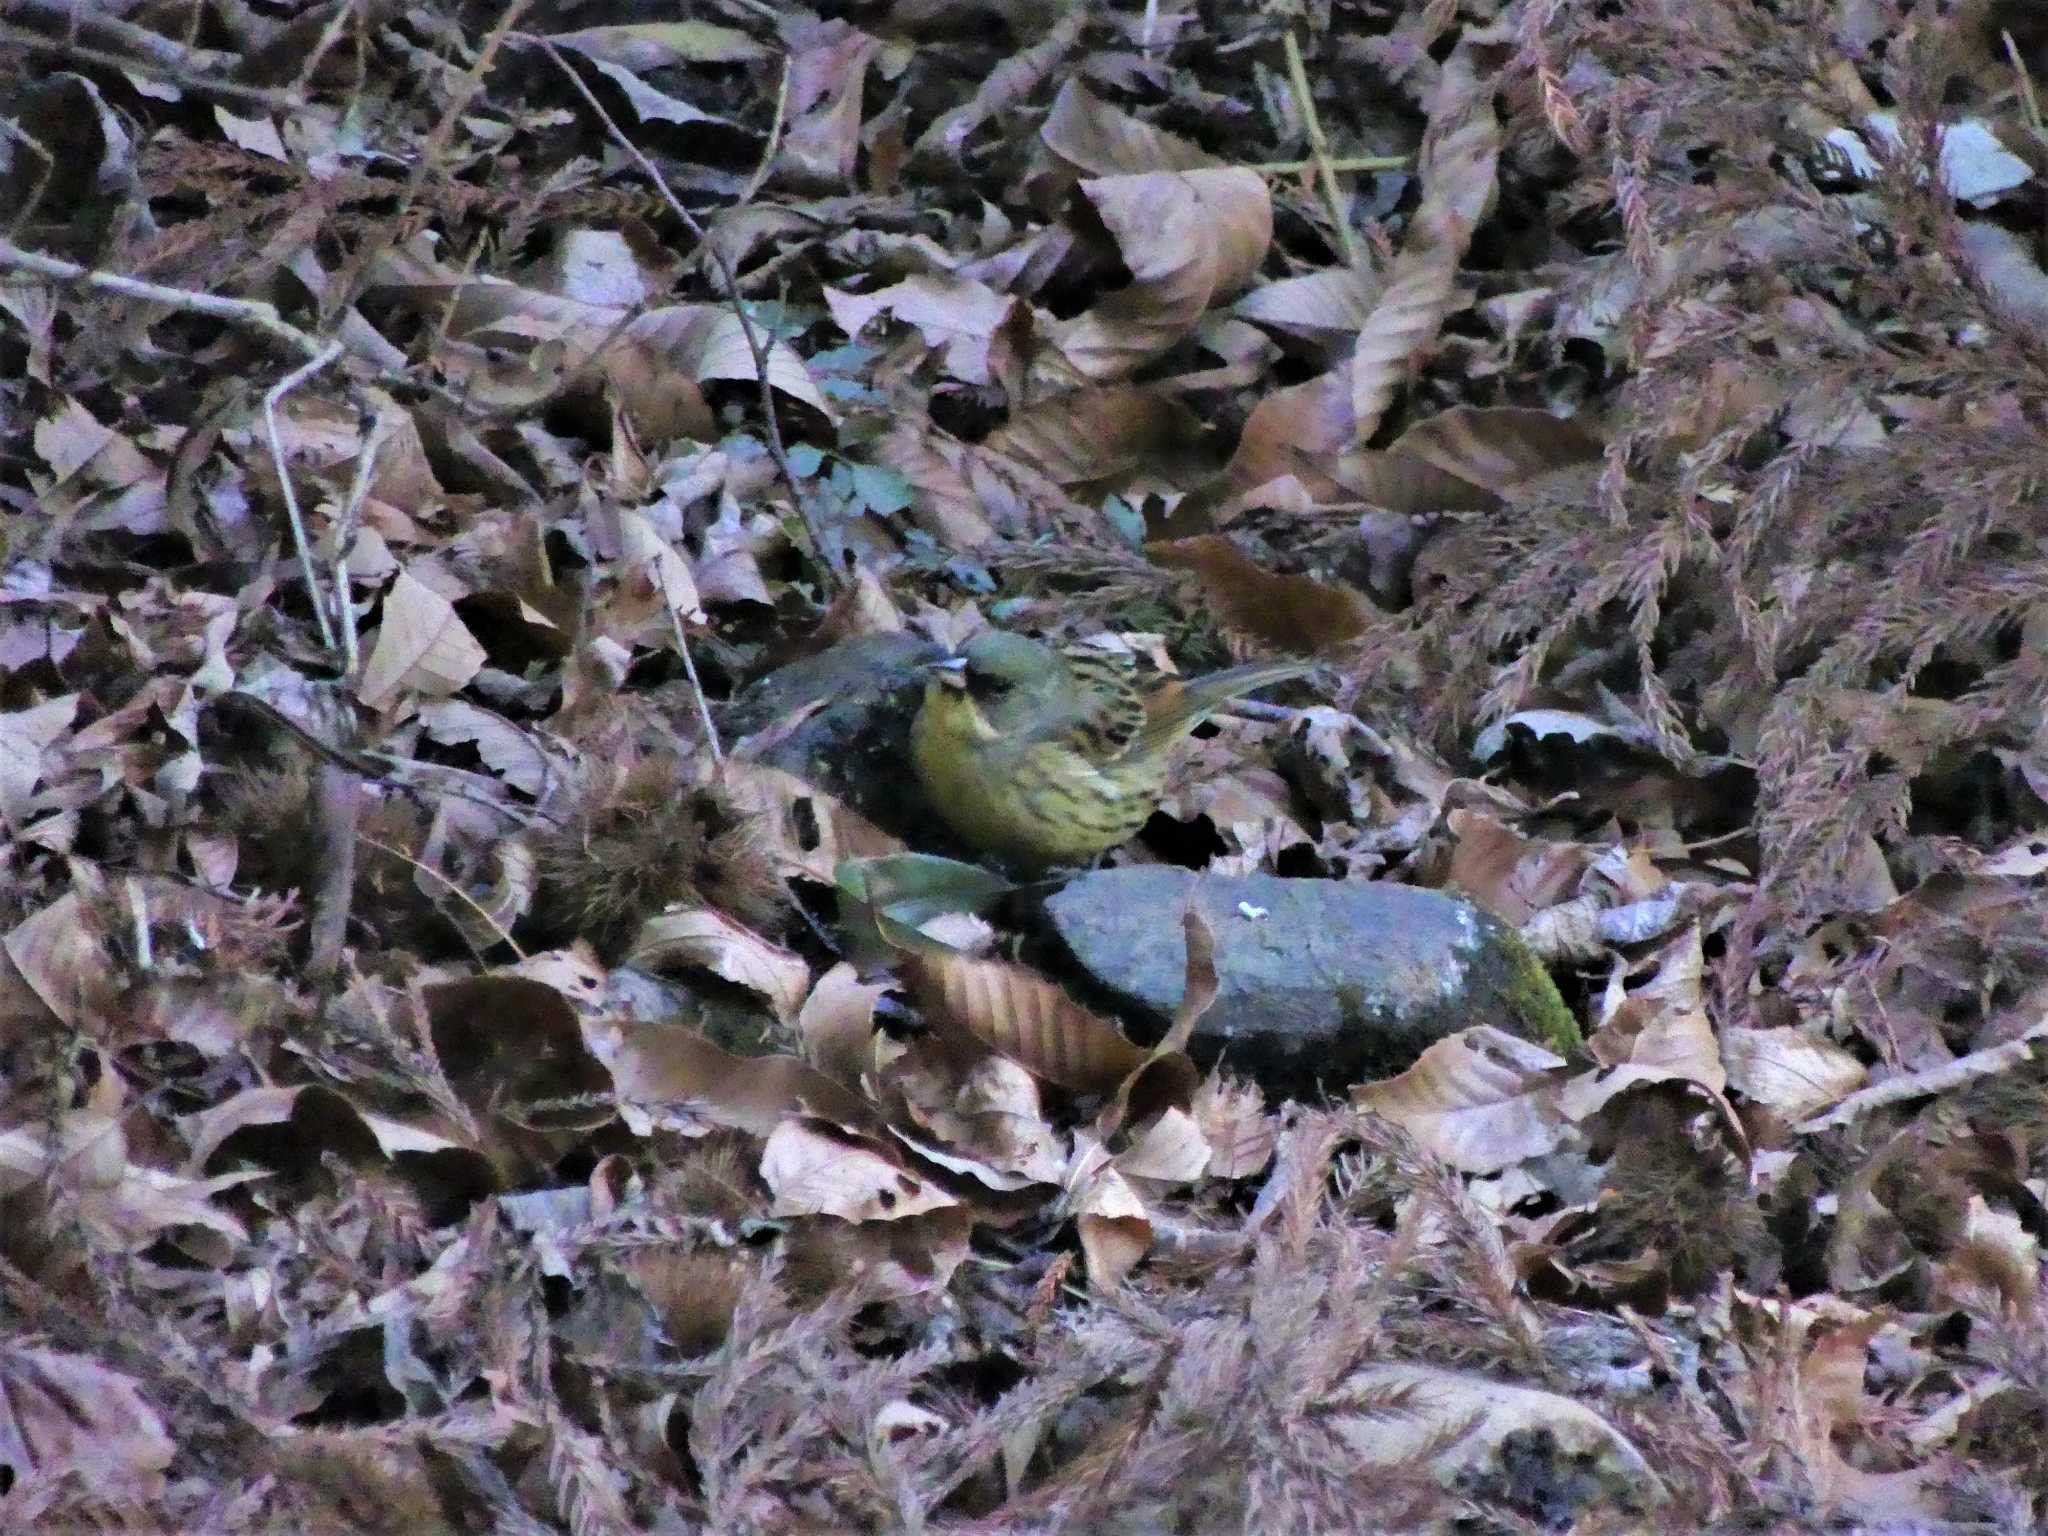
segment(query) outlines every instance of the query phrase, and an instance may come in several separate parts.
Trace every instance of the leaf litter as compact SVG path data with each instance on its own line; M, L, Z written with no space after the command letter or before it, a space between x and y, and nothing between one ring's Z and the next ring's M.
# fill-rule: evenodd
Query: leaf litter
M1363 3L1270 7L702 7L678 20L600 6L79 8L30 0L0 26L13 71L0 99L0 682L0 1525L25 1531L1695 1530L2032 1532L2048 1522L2044 897L2041 245L2048 31L2010 0ZM1115 859L1452 889L1509 920L1563 991L1585 1045L1565 1055L1476 1018L1391 1077L1279 1102L1244 1063L1187 1054L1216 990L1216 936L1189 911L1182 1010L1152 1044L1034 937L1010 880L943 859L907 789L775 759L833 700L726 730L727 703L776 667L879 635L951 647L990 622L1104 645L1166 671L1288 653L1318 672L1192 743L1151 826Z

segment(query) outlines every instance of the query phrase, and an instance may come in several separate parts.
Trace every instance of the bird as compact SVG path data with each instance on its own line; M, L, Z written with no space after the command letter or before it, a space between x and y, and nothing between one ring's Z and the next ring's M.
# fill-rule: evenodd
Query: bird
M1036 868L1078 866L1131 837L1161 804L1172 749L1218 707L1250 691L1308 673L1303 662L1253 663L1190 680L1171 679L1143 688L1130 658L1085 645L1060 649L1014 631L984 630L967 641L958 654L934 663L910 737L912 765L930 804L953 831L978 850Z

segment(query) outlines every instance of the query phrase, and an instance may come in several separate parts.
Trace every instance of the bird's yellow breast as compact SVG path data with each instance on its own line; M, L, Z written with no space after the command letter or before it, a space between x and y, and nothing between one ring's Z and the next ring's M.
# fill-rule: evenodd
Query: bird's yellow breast
M1055 741L1020 746L994 731L978 709L956 691L934 683L912 729L912 763L934 808L955 832L976 847L1035 864L1083 863L1135 833L1156 807L1162 764L1151 757L1098 765L1071 747Z

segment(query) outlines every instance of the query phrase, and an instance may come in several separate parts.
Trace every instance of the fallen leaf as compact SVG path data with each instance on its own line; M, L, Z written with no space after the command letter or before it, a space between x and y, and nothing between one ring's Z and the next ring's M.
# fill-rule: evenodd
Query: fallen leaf
M1391 1079L1355 1086L1350 1092L1354 1106L1398 1124L1434 1155L1463 1172L1492 1173L1556 1149L1570 1133L1570 1125L1559 1104L1562 1057L1490 1026L1476 1026L1433 1044L1409 1070Z
M909 1169L885 1147L825 1121L790 1117L769 1134L759 1169L773 1196L771 1214L779 1217L828 1214L853 1222L902 1220L955 1205L959 1202Z
M662 914L643 923L623 963L657 971L672 965L702 968L761 995L779 1021L791 1024L810 989L810 970L800 957L750 931L724 913L709 907Z
M459 618L449 600L402 570L385 598L377 639L356 685L357 696L369 710L384 712L409 693L437 699L448 697L467 684L484 664L487 654Z

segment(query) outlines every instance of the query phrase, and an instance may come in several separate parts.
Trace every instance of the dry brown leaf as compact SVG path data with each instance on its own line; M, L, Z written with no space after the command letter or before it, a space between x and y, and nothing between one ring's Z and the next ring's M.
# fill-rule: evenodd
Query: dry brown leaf
M899 633L907 628L907 622L882 580L869 565L862 565L851 575L847 588L834 602L808 638L807 643L820 649L843 640L870 634Z
M1116 1170L1126 1178L1166 1183L1193 1184L1209 1171L1212 1153L1202 1127L1191 1114L1171 1106L1131 1137L1130 1144L1113 1158Z
M1457 273L1473 230L1492 195L1501 134L1491 101L1499 77L1490 72L1482 82L1461 50L1445 65L1430 112L1419 168L1424 193L1400 252L1357 335L1348 364L1261 399L1247 420L1224 481L1239 502L1276 478L1306 469L1312 479L1323 464L1370 439L1397 392L1432 345L1455 303ZM1312 494L1327 498L1331 489L1309 485Z
M758 603L772 606L775 595L762 571L763 556L772 556L788 547L788 535L771 513L759 512L749 517L742 514L740 498L729 488L718 495L719 516L703 530L695 577L701 600L708 604ZM866 566L858 573L874 581Z
M904 1112L920 1129L920 1138L910 1144L940 1165L975 1178L990 1188L1005 1191L1058 1182L1067 1159L1043 1112L1037 1082L1020 1064L994 1052L969 1048L932 1036L906 1050L881 1075L880 1090L900 1099Z
M1600 1416L1574 1398L1504 1382L1491 1375L1450 1371L1424 1363L1384 1362L1366 1365L1343 1379L1341 1396L1351 1401L1399 1403L1397 1412L1339 1415L1335 1426L1356 1453L1373 1465L1393 1465L1409 1457L1421 1458L1429 1473L1447 1487L1496 1474L1510 1440L1536 1435L1557 1443L1559 1453L1590 1469L1588 1473L1631 1489L1646 1506L1668 1503L1671 1491L1636 1446Z
M1904 1100L1934 1095L1959 1087L1974 1080L2006 1072L2038 1057L2043 1039L2048 1037L2048 1018L2031 1026L2020 1038L1974 1052L1932 1068L1900 1074L1853 1092L1825 1111L1798 1124L1793 1130L1804 1136L1849 1123L1875 1109Z
M944 371L960 381L978 386L992 383L1015 371L1015 360L991 362L991 347L1010 345L1002 340L1014 327L1021 308L1016 299L984 285L948 275L915 274L887 287L859 295L827 287L823 295L837 325L854 340L877 315L886 313L899 322L916 327L926 346L939 354Z
M177 1450L161 1419L134 1380L87 1358L10 1341L0 1341L0 1463L9 1467L9 1485L35 1480L53 1483L69 1474L82 1478L111 1509L120 1495L146 1495L159 1485Z
M1861 1087L1868 1077L1868 1070L1854 1055L1837 1045L1795 1028L1725 1030L1720 1045L1728 1087L1753 1102L1767 1106L1792 1123L1825 1111Z
M1021 108L1027 100L1038 96L1045 80L1067 72L1077 44L1088 23L1087 15L1068 10L1059 12L1030 45L1001 59L979 84L966 102L937 116L922 133L910 153L913 164L928 156L946 155L957 163L968 138L984 123L999 114ZM1079 88L1069 74L1069 85Z
M1491 1173L1557 1149L1572 1132L1560 1105L1562 1057L1488 1025L1466 1029L1429 1047L1409 1070L1393 1078L1352 1088L1351 1102L1402 1127L1421 1145L1451 1166L1467 1173Z
M1219 991L1213 930L1195 904L1192 893L1183 917L1185 972L1183 997L1176 1010L1168 1032L1155 1050L1160 1054L1184 1052L1194 1028L1213 1006Z
M974 486L974 450L907 413L899 413L889 430L872 445L879 461L903 475L916 493L908 513L915 523L947 550L970 550L993 541L999 534ZM1006 528L1003 532L1014 535L1019 530Z
M877 857L904 851L904 844L832 796L786 771L749 759L728 756L718 776L736 806L758 817L763 844L783 877L801 876L830 886L841 860Z
M1800 1363L1796 1390L1784 1419L1786 1439L1803 1464L1823 1508L1855 1520L1909 1529L1942 1518L1938 1485L1941 1468L1935 1464L1889 1472L1872 1471L1846 1458L1837 1443L1871 1424L1876 1407L1865 1388L1870 1343L1887 1321L1879 1315L1828 1330L1815 1341Z
M967 1254L974 1217L966 1207L952 1206L912 1218L852 1224L829 1217L792 1219L781 1246L792 1285L801 1294L825 1294L852 1285L883 1298L914 1296L945 1288Z
M68 694L25 709L0 714L0 814L9 826L18 826L31 810L31 795L53 765L49 750L68 733L77 713L79 695Z
M1474 230L1495 195L1497 162L1503 138L1492 101L1500 80L1498 71L1476 69L1471 55L1462 46L1445 64L1431 102L1417 169L1423 195L1378 302L1360 333L1350 367L1351 409L1355 439L1361 443L1370 438L1395 394L1452 309L1456 275Z
M503 818L477 799L448 796L437 797L427 837L420 849L413 879L415 890L480 953L505 940L519 920L529 912L538 887L538 865L531 838L523 833L505 836Z
M37 1002L68 1027L82 1029L111 1014L118 986L112 959L100 930L101 922L76 889L17 924L0 942L8 966L0 978L11 1011L33 1011Z
M1257 758L1258 747L1244 738L1267 728L1240 731L1237 721L1225 720L1215 734L1182 748L1170 766L1160 809L1170 817L1187 823L1206 816L1228 847L1244 857L1235 866L1228 854L1211 864L1216 873L1240 873L1271 868L1260 859L1267 851L1298 844L1311 846L1315 840L1297 816L1293 786L1283 775Z
M1103 176L1161 171L1188 171L1217 168L1222 162L1189 141L1145 123L1108 105L1089 91L1077 75L1070 77L1055 99L1039 131L1041 140L1052 152L1084 175Z
M828 1215L852 1222L901 1220L957 1205L957 1200L909 1169L888 1147L826 1121L792 1117L771 1131L761 1157L760 1174L773 1195L771 1214L778 1217Z
M1376 612L1369 600L1356 591L1296 575L1278 575L1262 570L1225 535L1215 534L1148 544L1145 551L1156 564L1194 573L1213 616L1226 628L1299 655L1324 655L1360 637Z
M672 1026L605 1019L585 1026L591 1049L612 1073L621 1115L639 1135L659 1127L696 1135L713 1125L730 1126L764 1138L790 1116L807 1114L854 1126L870 1126L874 1118L867 1105L833 1080L791 1055L743 1056L727 1051L693 1031Z
M667 306L633 317L627 307L584 303L501 280L469 278L401 251L387 248L373 265L383 290L446 326L438 362L465 380L488 404L513 406L535 403L586 366L595 366L624 404L645 440L658 442L684 436L707 442L718 437L717 421L704 402L700 385L719 380L757 383L760 375L738 319L728 304L710 303ZM836 416L798 353L781 339L764 336L770 386L831 422Z
M792 119L783 140L777 162L777 174L804 185L849 190L861 137L864 85L868 67L880 45L879 40L838 19L792 23L790 40L790 106Z
M96 1244L116 1252L137 1253L184 1228L217 1235L232 1244L246 1243L248 1234L236 1218L213 1204L213 1196L264 1176L255 1170L240 1170L210 1179L194 1179L133 1161L123 1123L120 1081L110 1073L102 1077L86 1104L62 1116L50 1141L26 1126L0 1132L0 1198L20 1196L23 1214L49 1201L52 1222L81 1223Z
M702 625L708 621L688 562L659 532L645 513L626 507L609 508L611 526L615 532L618 563L633 581L629 589L636 598L651 599L664 625L672 618L684 624Z
M1104 1292L1116 1289L1151 1247L1153 1229L1144 1201L1126 1179L1111 1165L1102 1148L1086 1137L1077 1137L1072 1166L1067 1175L1066 1207L1072 1211L1091 1289Z
M1528 921L1537 913L1566 899L1597 855L1585 845L1533 840L1507 826L1500 818L1484 812L1460 809L1449 813L1444 823L1452 838L1448 883L1516 927Z
M407 693L438 699L448 697L470 682L487 659L486 652L460 619L449 599L402 570L384 600L379 631L355 690L365 707L381 713L397 704Z
M1253 1083L1211 1074L1198 1089L1190 1109L1210 1149L1208 1172L1212 1177L1235 1180L1248 1177L1262 1169L1270 1159L1278 1139L1278 1119L1266 1111L1263 1092Z
M1387 513L1412 517L1447 512L1492 512L1500 507L1502 498L1438 466L1397 449L1379 450L1356 449L1306 463L1284 443L1277 446L1283 463L1291 459L1294 471L1312 485L1328 484L1321 494L1337 500L1364 502ZM1254 475L1271 461L1253 458L1244 473Z
M429 737L445 744L470 743L488 768L513 788L535 797L567 777L568 764L544 748L539 741L498 714L459 699L447 699L420 707L417 716Z
M1053 349L1035 362L1033 378L1051 388L1079 381L1104 382L1126 377L1175 346L1215 304L1242 287L1256 270L1272 237L1271 199L1264 180L1252 171L1232 168L1149 173L1085 181L1082 186L1136 281L1077 317L1044 327Z
M1584 425L1536 409L1457 407L1440 412L1408 429L1388 450L1389 456L1411 456L1465 483L1497 495L1525 486L1531 480L1553 471L1600 461L1602 441Z
M861 982L854 966L842 960L821 977L800 1010L796 1021L804 1055L811 1065L848 1088L858 1088L864 1074L876 1066L874 1013L877 1002L889 990L885 984Z
M1378 277L1341 266L1293 276L1258 286L1241 297L1232 308L1235 315L1307 340L1330 344L1355 337L1369 315L1382 287Z
M710 907L664 913L644 922L623 963L655 971L674 965L702 968L763 996L779 1022L793 1023L810 989L809 968L799 956L759 936L722 912Z
M1008 420L985 440L988 446L1028 464L1063 486L1074 487L1112 481L1128 495L1134 477L1150 474L1168 486L1195 485L1208 468L1200 443L1208 428L1183 401L1133 385L1071 390L1012 410Z
M439 1067L489 1139L483 1150L504 1173L523 1174L529 1161L550 1165L560 1144L613 1118L612 1078L587 1047L577 1009L560 991L528 977L501 973L481 975L421 988L419 995Z
M649 71L680 63L745 63L765 56L766 47L738 29L700 20L598 26L550 35L555 45L636 71Z
M1718 1094L1727 1086L1720 1048L1704 1008L1662 1009L1647 1000L1632 998L1619 1009L1587 1041L1589 1052L1604 1065L1635 1065L1690 1079Z
M1122 1037L1111 1025L1071 1001L1059 988L1022 968L994 960L972 959L936 951L905 954L903 969L921 1008L1023 1065L1041 1079L1083 1094L1109 1094L1147 1062L1149 1054Z

